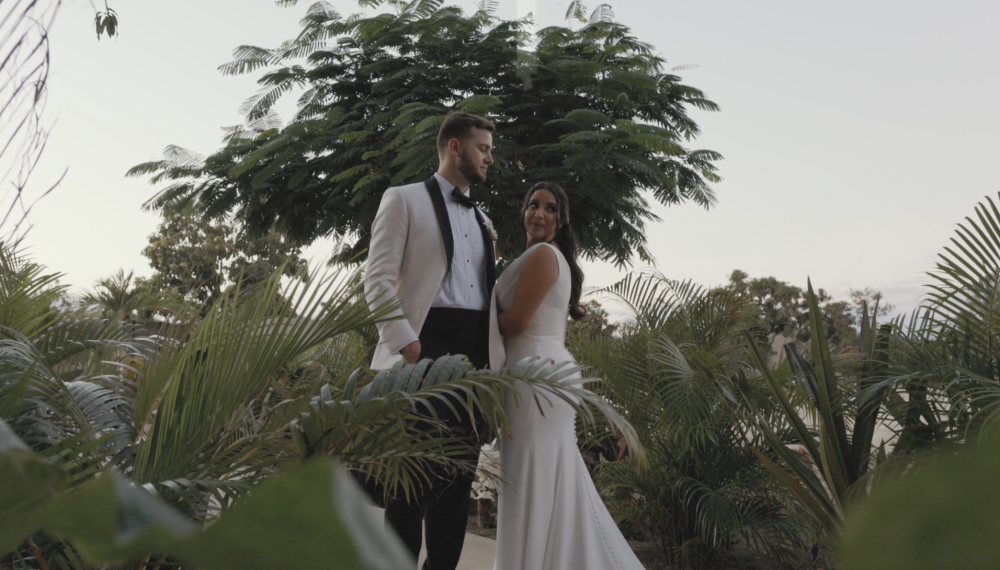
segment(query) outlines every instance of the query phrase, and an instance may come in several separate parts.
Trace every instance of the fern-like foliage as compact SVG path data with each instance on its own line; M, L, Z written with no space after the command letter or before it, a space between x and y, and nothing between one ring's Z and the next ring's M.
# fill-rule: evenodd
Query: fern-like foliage
M898 427L897 446L910 451L933 447L942 442L978 439L986 432L995 431L1000 422L1000 347L997 340L1000 329L1000 211L994 198L986 197L957 228L949 243L939 255L935 269L927 274L930 278L925 299L908 321L898 323L891 368L879 388L891 389L886 411Z
M801 547L803 536L799 518L780 488L772 482L746 444L759 444L760 436L739 409L738 400L745 397L774 413L762 383L753 381L747 365L748 352L742 334L754 324L754 312L747 298L729 290L707 291L689 282L672 281L656 273L634 274L598 292L626 307L633 319L613 335L578 339L577 352L604 380L604 393L634 427L648 451L650 468L644 471L622 461L600 463L595 476L625 533L658 543L667 562L685 568L702 568L715 553L739 545L781 557Z
M467 413L483 413L490 431L504 430L503 391L519 383L531 386L536 399L561 398L577 407L578 415L590 424L611 424L626 438L641 461L643 449L630 425L603 398L579 386L588 379L566 380L579 370L540 362L526 362L496 373L475 372L465 357L453 356L372 374L365 368L378 337L374 326L395 308L390 302L369 306L358 274L314 272L284 283L280 272L218 299L200 319L146 338L143 328L124 319L96 319L55 305L63 291L52 274L7 246L0 249L0 418L16 438L65 473L67 485L93 488L95 480L121 476L123 485L154 494L195 523L204 524L223 517L263 482L307 459L333 456L374 479L384 489L411 492L432 463L446 463L458 469L471 469L468 443L451 437L434 418L417 416L429 401L445 400ZM30 568L40 555L53 567L86 568L70 545L40 533L9 552L0 550L3 567ZM131 307L133 299L123 298L120 306Z

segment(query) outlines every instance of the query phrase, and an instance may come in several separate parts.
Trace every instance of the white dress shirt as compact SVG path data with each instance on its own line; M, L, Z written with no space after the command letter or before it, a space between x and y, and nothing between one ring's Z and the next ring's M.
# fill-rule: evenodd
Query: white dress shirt
M439 174L434 173L443 193L454 240L454 250L451 269L431 306L436 307L457 308L484 311L490 310L486 284L485 265L486 250L482 233L474 209L460 204L453 199L452 192L455 187ZM464 195L470 195L467 188Z

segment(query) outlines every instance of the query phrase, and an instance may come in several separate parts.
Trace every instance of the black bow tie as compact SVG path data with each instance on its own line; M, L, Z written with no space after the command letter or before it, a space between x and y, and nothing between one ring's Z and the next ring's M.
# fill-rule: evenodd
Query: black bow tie
M476 204L474 200L462 193L458 188L454 188L452 194L452 198L458 203L469 208L474 208Z

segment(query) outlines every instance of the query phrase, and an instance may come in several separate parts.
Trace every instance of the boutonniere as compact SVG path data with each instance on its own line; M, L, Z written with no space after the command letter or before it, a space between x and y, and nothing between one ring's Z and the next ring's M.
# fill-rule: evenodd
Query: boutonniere
M489 237L492 241L497 242L498 240L498 236L493 226L492 221L488 218L484 218L484 223L487 233Z

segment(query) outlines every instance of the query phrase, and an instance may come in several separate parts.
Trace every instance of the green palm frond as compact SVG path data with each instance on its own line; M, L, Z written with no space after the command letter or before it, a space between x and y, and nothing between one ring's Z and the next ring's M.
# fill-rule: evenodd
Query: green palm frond
M140 483L186 476L201 460L190 453L192 449L205 449L234 418L234 414L253 398L267 388L270 382L301 354L319 347L331 339L372 323L388 314L389 304L370 312L366 304L358 302L360 291L356 281L336 274L314 274L304 281L295 281L281 288L279 275L273 276L250 291L223 299L203 320L189 342L176 350L163 350L151 363L137 396L135 421L151 434L137 460L136 473ZM280 290L288 305L273 305Z
M82 434L90 434L90 419L81 408L68 383L27 338L8 330L9 339L0 339L0 393L3 397L3 410L24 439L35 448L54 445L63 439Z
M894 426L893 447L897 456L933 448L944 443L977 439L1000 424L1000 376L997 369L998 346L996 341L1000 316L1000 300L997 293L1000 280L1000 211L994 199L987 197L963 223L959 224L950 243L939 256L926 295L918 309L907 319L899 318L891 325L888 343L877 349L888 355L887 363L862 387L870 402L885 401L881 415ZM864 415L871 417L874 411L869 403ZM869 328L869 340L880 334Z
M811 362L802 356L791 342L785 346L788 359L810 397L806 407L790 398L788 385L780 381L771 370L755 339L747 332L744 338L754 365L780 407L779 426L783 424L790 428L783 434L774 429L776 416L761 416L758 403L743 401L766 443L766 448L753 448L762 463L823 526L829 536L838 536L842 530L844 512L850 502L866 494L865 487L875 452L872 441L880 409L887 404L888 390L884 385L889 356L888 349L892 326L886 326L876 331L874 317L869 323L867 311L861 337L860 367L837 370L826 338L825 327L815 292L809 282L806 298L809 306L811 338ZM819 419L816 429L806 425L803 419L808 409ZM802 445L805 456L790 448L790 444Z
M380 371L368 380L365 373L357 370L339 390L328 385L312 400L311 409L293 423L293 433L303 456L334 455L361 467L386 489L395 491L394 482L399 482L404 492L412 492L412 483L424 476L422 466L429 462L454 464L453 457L469 453L466 444L449 436L435 417L416 416L415 410L425 410L434 415L435 403L442 404L457 414L482 413L487 422L486 429L499 434L507 429L502 411L504 391L524 383L532 389L532 401L523 401L518 404L540 406L545 402L558 399L570 404L585 423L594 426L599 418L626 439L636 461L641 464L645 461L645 452L632 427L601 397L581 387L593 378L575 378L580 369L541 360L526 360L500 372L474 371L466 358L459 356L445 356L433 362L426 360L414 365L399 364L388 370ZM475 465L458 464L458 468L473 469ZM423 420L421 429L413 424L415 419Z
M951 423L974 434L984 427L991 429L1000 418L996 402L1000 401L1000 372L997 367L1000 345L997 340L1000 329L1000 210L992 198L987 198L975 208L975 214L959 224L949 246L941 253L935 271L928 274L932 279L927 300L923 305L926 335L932 341L920 347L921 351L912 355L931 365L920 382L910 382L912 390L918 390L918 396L926 394L928 406L923 413L936 423ZM934 400L943 396L943 406L966 411L946 419L932 408Z
M146 489L196 523L222 520L256 495L258 485L311 456L335 456L369 473L386 488L409 489L426 478L429 461L470 469L458 456L468 452L467 443L442 434L433 418L420 417L420 429L414 429L415 409L434 409L426 404L443 402L461 411L479 410L489 419L486 429L504 430L503 391L524 383L532 387L532 396L520 405L540 405L547 399L562 399L575 407L582 422L612 426L630 443L636 465L643 464L643 447L631 427L606 400L584 388L580 370L543 361L526 361L499 373L475 372L464 358L454 357L373 374L364 368L373 347L375 324L391 312L391 302L371 309L356 274L316 273L283 284L280 273L218 300L204 318L179 331L167 330L155 338L142 338L136 325L77 318L74 313L49 309L48 300L58 296L36 282L50 283L40 267L32 267L9 298L24 317L17 322L36 336L6 327L0 340L0 412L23 441L59 465L74 486L89 489L113 468L134 488ZM55 567L78 567L79 553L66 543L36 535ZM29 547L22 545L14 554L30 556ZM31 315L43 312L46 329Z
M59 285L60 274L48 274L43 266L29 261L11 246L0 242L0 323L4 327L15 330L27 337L34 337L55 321L54 306L66 290L65 286Z
M0 551L13 568L44 567L86 569L131 560L137 567L154 562L149 553L162 557L177 557L203 568L222 570L289 566L305 569L327 568L335 558L340 567L362 570L387 570L413 563L397 538L376 522L366 502L347 474L328 461L313 461L262 485L249 497L206 528L197 526L143 489L134 485L112 469L70 490L65 471L58 465L31 452L0 419L0 477L6 484L0 488ZM198 483L193 481L169 481L178 494ZM52 542L53 535L70 542Z
M606 288L597 291L597 295L606 295L625 305L636 319L641 319L641 325L656 330L685 299L690 297L698 292L698 287L690 282L679 282L668 280L659 273L651 272L649 273L632 273L620 281Z
M55 367L65 374L71 372L72 359L82 353L112 350L124 354L140 354L150 348L151 342L138 336L139 329L133 325L124 325L111 320L86 318L82 319L70 318L61 318L38 335L32 338L22 337L30 341L39 356L49 365Z
M643 473L620 461L603 463L596 469L596 477L618 522L647 540L656 540L669 563L685 568L703 568L711 553L741 542L782 557L801 544L798 521L788 516L788 499L772 481L747 444L760 446L762 439L741 411L743 398L760 404L761 413L773 417L774 405L765 388L748 373L748 349L742 337L756 322L749 298L735 291L720 290L708 291L689 282L672 281L657 273L634 274L598 292L628 308L632 320L620 326L615 335L583 339L574 348L603 380L603 392L633 425L649 451L651 468Z

